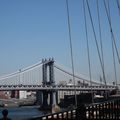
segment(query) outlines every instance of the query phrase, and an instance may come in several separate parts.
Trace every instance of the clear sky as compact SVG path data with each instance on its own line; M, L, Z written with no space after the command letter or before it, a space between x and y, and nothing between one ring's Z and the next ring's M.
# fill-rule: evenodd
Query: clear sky
M65 0L0 0L0 75L1 75L13 72L19 69L35 63L44 58L54 57L55 61L64 65L70 68L71 67L69 42L67 21L67 17ZM82 0L68 0L69 2L70 14L71 28L73 47L74 58L75 70L79 73L89 76L88 73L88 67L86 47L86 42L84 22L83 9L83 5ZM105 67L106 75L108 80L112 81L114 78L113 66L111 44L111 36L109 30L109 26L106 15L102 0L99 0L100 12L101 25L102 31L103 47L104 51ZM101 72L98 56L91 26L89 16L87 10L87 14L88 34L89 38L90 52L92 71L92 78L99 79ZM119 48L120 42L120 15L118 10L117 5L115 0L110 0L110 8L111 12L112 24L116 39L117 47L120 52L120 46ZM98 41L99 41L98 23L96 5L96 0L87 0L89 1L96 32ZM117 73L119 79L120 76L119 72L120 70L120 65L119 65L116 56L117 69Z

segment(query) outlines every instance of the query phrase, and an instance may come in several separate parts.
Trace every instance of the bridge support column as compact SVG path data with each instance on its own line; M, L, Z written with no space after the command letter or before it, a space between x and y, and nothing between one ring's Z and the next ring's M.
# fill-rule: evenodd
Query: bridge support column
M48 92L44 91L43 92L43 100L41 108L44 109L48 109L49 108L48 103Z
M19 98L19 90L12 90L11 93L11 98Z
M50 107L52 107L53 101L53 92L50 92Z
M56 91L56 104L58 104L58 91Z
M53 58L52 60L49 64L49 79L50 85L54 85L55 84L54 77L54 63Z
M46 60L47 59L43 60L43 64L42 69L43 73L42 71L43 77L43 82L42 82L44 86L47 82L47 64L44 64L48 61Z
M53 91L51 92L50 93L50 107L52 107L54 105L58 104L58 100L57 102L58 98L58 94L57 91Z
M19 99L19 94L20 96L19 91L20 90L16 90L15 93L15 98Z
M43 95L42 91L36 91L36 104L40 105L41 107L43 99Z
M56 92L53 92L53 103L51 104L56 105L57 104L56 99Z

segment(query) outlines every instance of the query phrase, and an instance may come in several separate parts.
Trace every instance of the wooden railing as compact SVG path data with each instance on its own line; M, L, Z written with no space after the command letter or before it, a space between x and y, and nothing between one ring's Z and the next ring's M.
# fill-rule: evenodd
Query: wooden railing
M78 109L69 110L57 113L46 115L33 119L36 120L119 120L120 118L120 99L116 99L116 100L107 101L102 103L93 104L85 106L86 105L81 104L81 105L76 108Z

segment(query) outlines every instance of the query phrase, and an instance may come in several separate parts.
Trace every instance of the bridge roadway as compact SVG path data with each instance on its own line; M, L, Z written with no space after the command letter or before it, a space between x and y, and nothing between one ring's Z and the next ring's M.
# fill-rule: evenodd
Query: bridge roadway
M107 86L91 86L93 87L89 86L74 86L72 85L73 86L66 85L62 86L58 85L50 86L45 85L47 86L39 85L0 85L0 91L5 91L18 90L22 90L20 91L25 90L35 90L33 91L37 90L41 90L41 91L45 90L49 90L54 91L54 90L65 91L74 91L76 88L76 91L90 91L91 89L95 91L102 91L106 90L109 91L117 89L117 87L115 86L109 86L111 85Z

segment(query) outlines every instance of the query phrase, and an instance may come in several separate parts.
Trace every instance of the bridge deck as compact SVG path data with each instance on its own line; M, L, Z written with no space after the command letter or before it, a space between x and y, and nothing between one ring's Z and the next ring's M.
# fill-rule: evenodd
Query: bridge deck
M97 91L102 91L106 90L109 91L114 90L117 88L114 86L91 86L93 87L89 86L70 86L64 85L66 86L60 86L56 85L54 86L50 86L36 85L0 85L0 89L1 91L4 90L52 90L50 91L54 90L65 91L63 90L68 91L74 91L76 88L76 91L90 91L91 89Z

